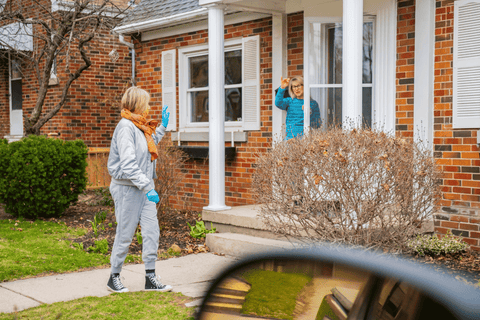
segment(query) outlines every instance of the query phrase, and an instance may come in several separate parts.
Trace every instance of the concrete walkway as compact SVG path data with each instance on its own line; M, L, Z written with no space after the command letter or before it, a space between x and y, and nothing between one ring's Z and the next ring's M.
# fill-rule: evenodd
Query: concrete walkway
M110 294L106 286L111 269L96 269L96 270L55 275L0 283L0 313L10 313L14 311L15 306L18 311L38 306L42 304L49 304L61 301L68 301L88 296L102 297ZM180 292L187 296L199 299L188 306L199 305L212 282L222 271L237 260L233 257L216 255L212 253L200 253L156 262L156 272L162 279L162 283L172 285L174 292ZM122 282L131 292L140 291L144 288L145 280L144 264L137 264L124 266L121 276Z

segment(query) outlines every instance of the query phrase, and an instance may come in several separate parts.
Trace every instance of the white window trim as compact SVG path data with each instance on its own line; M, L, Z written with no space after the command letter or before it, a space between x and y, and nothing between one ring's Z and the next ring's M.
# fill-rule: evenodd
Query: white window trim
M179 63L179 130L183 132L209 132L209 122L194 123L189 121L191 111L188 104L187 92L189 76L188 58L208 54L208 44L204 45L198 45L190 46L178 49ZM225 52L242 49L243 38L230 39L232 40L225 41ZM225 132L236 131L244 131L243 126L244 123L242 118L242 121L229 122L225 121ZM240 87L237 85L226 85L225 88L232 87ZM241 87L243 91L243 78ZM244 55L243 50L242 51L242 60ZM202 89L208 90L208 86Z
M377 31L375 18L370 16L364 16L364 22L373 22L374 29L373 36L373 58L374 62L372 70L372 83L362 83L362 88L367 87L372 88L372 124L374 121L374 116L376 108L375 97L376 89L376 66L377 62L376 55L376 35ZM310 23L321 23L323 36L325 36L325 24L342 23L342 18L338 17L333 18L307 17L304 29L305 38L310 38ZM305 87L310 89L315 88L344 88L343 80L341 84L326 84L327 80L324 77L322 80L323 84L310 84L309 76L305 75L304 80ZM310 60L309 52L308 41L305 41L304 60L308 62L304 64L304 68ZM310 105L310 90L306 90L309 92L305 94L305 105ZM326 124L327 118L323 111L321 115L322 119L322 123ZM322 46L322 62L326 54L326 47ZM304 118L309 122L308 116ZM308 67L304 69L308 69ZM343 96L343 89L342 94Z
M396 2L392 1L388 5L377 12L375 17L364 16L364 21L374 21L374 49L373 56L374 60L372 84L362 84L362 87L372 87L372 124L378 129L388 132L394 133L395 129L395 96L396 90L395 86L396 64ZM310 34L310 23L320 23L324 24L333 23L342 23L342 17L305 17L304 30L304 38L309 40ZM305 105L309 105L310 97L310 92L309 88L316 87L343 87L343 84L339 85L310 85L310 80L308 75L304 73L305 97ZM309 70L308 66L309 62L309 41L304 41L304 70ZM325 121L326 115L322 114L322 121ZM381 41L381 39L386 39L386 41Z

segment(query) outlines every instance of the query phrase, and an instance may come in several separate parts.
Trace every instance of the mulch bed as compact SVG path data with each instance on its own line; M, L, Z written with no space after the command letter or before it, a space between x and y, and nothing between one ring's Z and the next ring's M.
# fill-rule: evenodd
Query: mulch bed
M68 208L63 216L59 218L43 219L41 220L65 223L68 227L79 228L84 228L88 231L84 236L73 239L68 239L76 243L83 243L84 249L95 245L95 241L107 239L109 246L108 254L110 254L112 249L116 231L114 208L111 206L102 205L105 198L101 193L90 190L80 195L78 202ZM194 226L199 217L199 212L191 211L180 211L167 208L159 213L158 217L160 229L159 250L159 259L171 257L171 255L164 254L171 248L170 252L177 246L182 250L176 254L181 256L192 253L207 252L208 248L205 245L205 239L201 238L197 239L190 236L190 229L187 224L187 222ZM100 212L106 213L106 219L102 224L103 228L97 228L98 232L96 237L91 223L94 219L95 215ZM142 251L142 245L138 243L137 237L135 235L129 248L129 254L134 255L141 255ZM0 219L16 219L5 211L0 205Z
M83 243L85 249L94 245L95 240L108 239L110 255L115 235L115 217L113 207L102 205L102 200L106 199L100 192L88 191L80 195L78 202L67 209L64 215L57 219L48 219L48 221L64 222L67 226L77 228L85 228L88 232L82 237L70 240L77 243ZM191 211L181 211L170 209L166 209L158 214L158 218L161 231L159 242L159 259L172 257L161 253L165 253L176 244L182 251L178 255L183 255L208 251L203 238L197 239L190 236L187 222L193 225L199 218L199 212ZM477 252L468 252L432 257L428 256L422 257L412 254L405 257L421 263L427 264L444 273L448 273L468 283L477 284L480 279L480 258ZM106 228L97 230L99 236L95 237L91 223L95 215L101 211L106 212L106 220L101 224ZM140 255L142 248L135 235L129 249L129 254ZM15 219L14 217L6 213L0 205L0 219Z

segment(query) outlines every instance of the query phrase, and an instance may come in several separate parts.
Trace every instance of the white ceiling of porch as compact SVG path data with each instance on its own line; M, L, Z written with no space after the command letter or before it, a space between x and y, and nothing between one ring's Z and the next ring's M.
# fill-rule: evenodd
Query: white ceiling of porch
M232 7L242 8L246 11L269 12L281 12L290 13L304 11L306 16L335 17L341 17L343 14L343 0L264 0L260 1L256 0L200 0L200 4L213 3L222 3ZM364 0L364 13L374 13L385 4L386 0Z

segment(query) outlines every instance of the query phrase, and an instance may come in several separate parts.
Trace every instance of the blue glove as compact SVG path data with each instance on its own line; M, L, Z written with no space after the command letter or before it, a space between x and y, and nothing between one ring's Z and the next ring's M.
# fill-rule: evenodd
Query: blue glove
M149 201L151 201L155 203L158 203L159 201L159 196L157 192L153 189L149 191L146 195Z
M169 120L169 117L170 113L168 112L167 111L168 106L164 106L162 110L162 125L166 128L167 128Z

